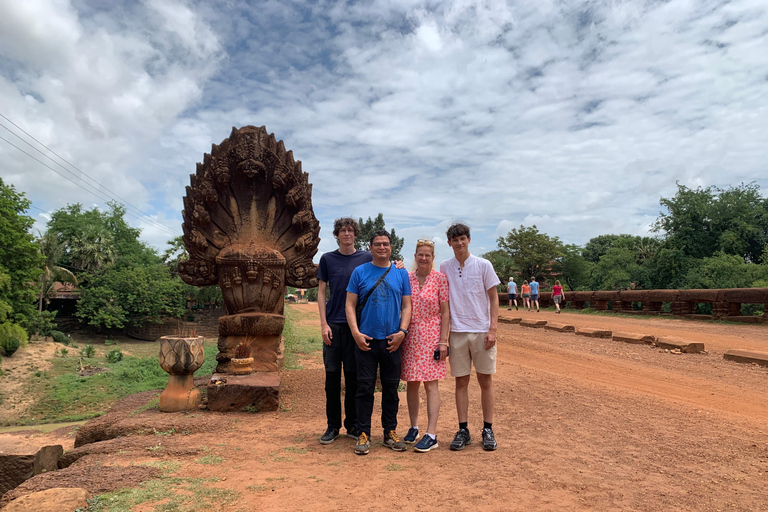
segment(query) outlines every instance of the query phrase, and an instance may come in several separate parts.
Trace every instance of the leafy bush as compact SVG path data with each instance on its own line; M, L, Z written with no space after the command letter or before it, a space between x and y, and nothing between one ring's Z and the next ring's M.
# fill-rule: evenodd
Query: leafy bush
M93 345L89 344L84 347L84 348L80 350L80 355L87 358L92 358L95 354L95 349Z
M68 353L68 351L67 349L62 347L60 350L60 357L64 358L67 357Z
M5 351L6 355L10 356L21 346L26 345L28 339L26 330L24 328L17 324L9 322L0 323L0 347Z
M70 345L70 339L67 335L60 331L56 330L51 330L50 335L56 343L60 343L66 345Z
M42 311L42 312L35 310L34 313L29 316L29 333L44 337L49 336L56 326L54 322L57 311Z
M116 363L122 360L123 359L123 355L122 351L118 348L116 348L107 353L106 358L107 362L112 363Z

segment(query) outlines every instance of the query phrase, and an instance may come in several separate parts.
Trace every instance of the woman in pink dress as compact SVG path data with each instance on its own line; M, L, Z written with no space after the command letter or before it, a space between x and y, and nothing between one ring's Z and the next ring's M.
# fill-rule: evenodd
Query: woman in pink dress
M419 396L420 383L423 382L427 398L427 411L428 423L426 433L414 447L414 451L425 452L437 447L436 431L440 402L438 387L438 379L445 378L450 326L447 277L441 272L434 270L434 241L421 239L417 241L416 252L414 256L416 269L409 273L411 287L412 315L408 334L402 345L401 379L407 382L407 400L411 427L404 439L405 443L414 444L418 436Z

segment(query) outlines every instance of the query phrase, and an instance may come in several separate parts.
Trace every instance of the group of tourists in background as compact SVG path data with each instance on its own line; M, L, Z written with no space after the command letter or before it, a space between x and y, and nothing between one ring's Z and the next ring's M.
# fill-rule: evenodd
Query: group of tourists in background
M354 242L359 233L358 223L352 217L335 220L333 232L340 249L323 255L320 260L318 298L322 334L325 371L327 429L320 438L321 444L330 444L339 436L342 423L341 376L345 382L343 426L347 436L357 439L354 452L361 455L369 454L377 370L381 380L381 422L384 446L402 452L412 443L416 452L427 452L438 447L437 424L440 405L438 381L446 377L448 360L455 383L455 396L459 427L450 445L450 450L462 450L473 441L468 426L469 387L471 370L474 365L480 390L483 421L481 436L483 450L496 450L497 444L493 430L494 396L492 377L496 370L496 336L499 304L496 287L500 282L488 260L470 254L470 227L459 223L451 225L445 234L455 256L441 263L438 271L434 267L434 241L426 239L417 240L413 269L408 273L401 262L391 263L391 238L386 230L375 231L369 240L371 252L356 250ZM405 380L410 427L402 439L397 432L398 390L400 380ZM427 400L427 426L422 437L419 425L419 393L423 382Z
M531 311L535 308L536 312L540 312L539 301L539 284L533 277L530 283L524 279L521 289L521 298L524 310ZM560 304L565 304L565 298L563 289L559 280L556 280L552 288L552 299L555 305L556 313L561 313ZM511 310L514 304L515 310L519 310L517 302L517 285L512 277L510 277L507 285L508 295L508 310Z

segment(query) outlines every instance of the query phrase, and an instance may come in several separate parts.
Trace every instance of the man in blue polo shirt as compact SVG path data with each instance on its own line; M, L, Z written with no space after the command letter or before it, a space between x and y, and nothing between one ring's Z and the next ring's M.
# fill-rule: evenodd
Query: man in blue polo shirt
M530 300L532 305L535 305L537 312L540 312L539 307L539 284L536 280L536 278L531 278L530 287Z

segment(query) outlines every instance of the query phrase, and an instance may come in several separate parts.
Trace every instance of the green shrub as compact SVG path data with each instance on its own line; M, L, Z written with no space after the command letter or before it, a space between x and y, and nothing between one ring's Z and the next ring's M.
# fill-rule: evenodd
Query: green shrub
M68 353L68 351L67 349L62 347L60 350L60 357L64 358L67 357Z
M6 355L10 356L21 346L26 345L28 339L26 330L24 328L17 324L9 322L0 323L0 347L5 351Z
M54 342L64 344L65 346L70 344L70 339L67 335L60 331L56 330L51 330L50 335L53 339Z
M42 312L35 310L34 313L29 316L29 333L42 337L49 336L56 326L54 321L57 311L42 311Z
M18 339L14 338L9 338L3 342L2 348L4 349L6 355L10 357L19 349L20 343Z
M82 357L91 358L95 355L95 349L93 345L89 344L84 347L84 348L80 350L80 354Z
M122 351L118 348L116 348L107 353L106 358L107 362L112 363L116 363L122 360L123 359L123 355Z

